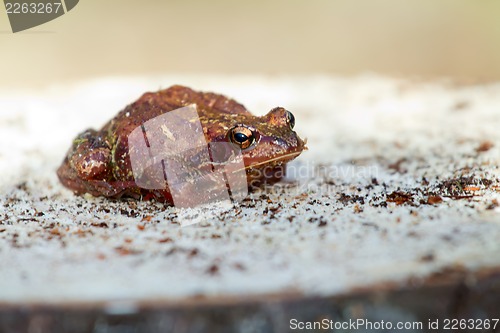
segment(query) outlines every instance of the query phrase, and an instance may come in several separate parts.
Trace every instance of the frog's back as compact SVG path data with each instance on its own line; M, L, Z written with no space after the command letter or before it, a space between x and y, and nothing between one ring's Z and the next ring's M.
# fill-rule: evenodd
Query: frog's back
M114 118L103 127L100 133L105 141L110 143L111 148L113 152L113 175L118 180L133 181L130 171L131 163L129 156L128 138L131 132L148 121L168 112L190 105L195 104L203 126L204 123L203 119L221 120L225 114L243 114L247 115L251 113L242 105L233 100L221 95L212 93L198 92L186 87L178 85L174 85L167 89L161 90L157 92L149 92L145 93L136 101L129 105ZM169 126L177 126L174 124L169 124Z
M232 99L222 95L213 93L198 92L186 87L178 85L174 85L167 89L161 90L157 92L149 92L145 93L136 101L129 105L108 123L104 126L103 130L122 135L127 135L134 129L147 121L167 112L172 111L191 104L196 104L198 113L202 116L207 115L217 118L217 114L237 114L250 115L250 112L241 104Z

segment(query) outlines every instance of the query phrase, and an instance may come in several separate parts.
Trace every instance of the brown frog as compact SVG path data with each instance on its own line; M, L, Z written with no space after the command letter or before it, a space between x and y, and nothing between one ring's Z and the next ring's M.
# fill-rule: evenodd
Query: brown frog
M168 187L161 189L149 189L138 186L131 168L129 136L135 129L142 126L149 120L174 110L194 104L196 107L205 138L207 143L226 142L241 151L249 188L266 184L272 184L284 176L284 165L299 155L306 148L305 143L293 130L295 120L293 114L281 107L274 108L262 117L254 116L242 105L233 100L219 94L198 92L186 87L176 85L153 93L149 92L144 94L135 102L129 105L99 131L89 129L79 135L74 141L57 173L62 184L78 194L89 193L93 195L117 198L127 196L139 199L153 199L173 203L172 196Z

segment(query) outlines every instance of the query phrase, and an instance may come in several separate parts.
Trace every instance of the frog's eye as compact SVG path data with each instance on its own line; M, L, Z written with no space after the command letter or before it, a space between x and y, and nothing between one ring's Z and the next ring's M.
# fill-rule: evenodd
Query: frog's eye
M229 131L229 138L231 142L237 145L242 149L245 149L249 147L253 144L255 140L255 136L253 132L249 128L240 125L233 128Z
M291 129L293 129L295 125L295 118L293 114L289 111L286 111L286 115L287 121Z

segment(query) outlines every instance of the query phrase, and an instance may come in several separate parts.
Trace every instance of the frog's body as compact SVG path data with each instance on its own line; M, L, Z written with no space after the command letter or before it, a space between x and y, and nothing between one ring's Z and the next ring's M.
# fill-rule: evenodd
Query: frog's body
M134 103L128 106L104 126L100 131L88 130L80 134L75 140L57 173L62 183L77 194L88 193L97 196L115 197L128 196L139 198L151 198L172 203L172 197L168 188L157 190L150 190L137 186L131 168L128 137L132 131L149 120L166 113L192 104L196 105L202 128L207 142L233 142L241 148L249 186L277 182L284 174L284 164L299 155L305 148L305 143L293 130L293 116L283 108L275 108L266 115L261 117L254 116L242 105L219 94L197 92L183 86L173 86L154 93L146 93Z

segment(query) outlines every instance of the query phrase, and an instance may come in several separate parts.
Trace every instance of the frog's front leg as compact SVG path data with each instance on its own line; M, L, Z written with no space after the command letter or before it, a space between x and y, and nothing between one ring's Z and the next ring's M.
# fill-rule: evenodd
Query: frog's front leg
M94 130L87 130L79 135L73 142L72 146L66 157L64 162L58 170L58 175L63 184L79 193L89 192L95 195L109 195L111 191L107 182L111 180L112 175L111 166L111 150L107 142Z
M79 135L73 142L73 150L68 156L68 162L82 180L104 180L110 175L110 169L111 151L106 142L93 130L87 130Z

